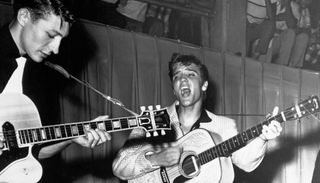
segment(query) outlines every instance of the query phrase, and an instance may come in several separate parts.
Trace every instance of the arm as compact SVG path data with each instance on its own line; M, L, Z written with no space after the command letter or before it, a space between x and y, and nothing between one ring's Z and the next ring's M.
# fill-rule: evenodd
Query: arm
M231 159L232 157L232 162L238 167L247 172L251 172L252 171L259 166L263 159L265 154L266 148L266 141L260 138L256 138L249 143L244 147L232 154Z
M148 152L152 152L152 146L145 143L143 144L139 144L132 142L138 139L142 138L145 136L145 132L141 129L134 129L129 136L128 140L123 148L118 152L117 156L113 162L113 171L114 175L124 180L132 179L139 176L140 175L153 170L158 167L153 167L153 165L147 160L145 156Z
M180 156L182 153L182 147L174 146L169 147L171 146L168 144L163 146L166 148L161 148L150 153L151 154L146 154L145 157L154 167L169 167L178 164L180 157Z
M129 140L123 148L121 149L113 163L113 173L118 177L125 180L133 179L159 168L160 167L168 167L178 163L182 150L180 147L174 146L170 143L164 143L156 145L151 145L148 138L147 141L140 137L144 137L144 131L140 129L134 129L130 135Z
M234 164L235 164L240 168L248 172L253 171L262 161L264 157L266 150L267 141L275 138L280 135L282 128L279 122L275 121L271 121L271 122L268 126L264 125L262 130L262 134L257 138L253 140L243 148L239 150L232 154L232 159ZM273 115L276 115L278 112L278 107L276 107L273 112Z
M51 145L43 147L40 149L38 157L39 159L43 159L51 157L58 153L64 149L72 143L72 140L68 140L66 141L65 141Z
M266 146L265 141L260 138L257 138L249 143L244 147L232 153L231 157L232 163L236 165L238 167L246 171L249 171L259 165L263 158ZM239 134L236 126L236 122L232 119L226 117L220 116L211 116L210 118L215 122L211 124L213 125L208 124L205 128L212 132L221 136L221 141L225 141L233 137L238 134Z

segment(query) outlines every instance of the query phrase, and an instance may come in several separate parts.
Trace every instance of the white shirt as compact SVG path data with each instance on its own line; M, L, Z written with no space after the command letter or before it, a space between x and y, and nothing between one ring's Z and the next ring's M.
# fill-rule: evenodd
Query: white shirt
M24 68L26 62L26 58L22 57L20 57L16 59L18 66L11 76L8 82L3 91L3 93L23 93L22 84L22 80L23 76Z

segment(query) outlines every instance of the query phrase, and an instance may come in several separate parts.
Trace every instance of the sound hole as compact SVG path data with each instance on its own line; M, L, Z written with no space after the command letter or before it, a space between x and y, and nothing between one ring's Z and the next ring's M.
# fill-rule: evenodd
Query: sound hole
M187 157L183 160L181 168L182 168L184 175L185 176L189 178L195 175L197 175L197 174L199 171L200 164L198 160L199 160L197 156L191 155L187 156L185 156Z

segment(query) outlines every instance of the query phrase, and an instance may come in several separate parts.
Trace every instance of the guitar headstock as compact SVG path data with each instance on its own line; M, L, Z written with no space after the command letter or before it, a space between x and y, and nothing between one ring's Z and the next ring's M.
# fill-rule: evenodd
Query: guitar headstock
M292 107L287 109L284 113L286 120L284 120L284 121L297 119L311 114L320 111L320 105L319 98L316 96L312 96L307 99Z
M146 132L146 136L149 137L151 136L151 131L153 136L158 136L159 134L159 130L161 135L165 135L165 130L171 130L170 119L169 114L168 116L167 109L165 108L161 108L158 104L156 107L156 110L153 110L153 106L148 106L148 109L146 109L143 105L141 108L142 113L141 114L138 118L139 118L139 126L144 128L144 129Z

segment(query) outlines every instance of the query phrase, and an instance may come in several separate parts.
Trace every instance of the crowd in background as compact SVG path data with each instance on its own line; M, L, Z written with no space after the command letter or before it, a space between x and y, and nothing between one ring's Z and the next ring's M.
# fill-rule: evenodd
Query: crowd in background
M83 18L99 22L105 24L125 29L136 32L140 32L159 37L165 37L178 40L197 45L202 46L201 34L201 16L183 11L179 11L175 9L160 5L147 3L143 1L135 0L84 0L80 2L73 0L68 0L68 2L73 4L72 6L77 17ZM188 1L188 8L197 7L212 8L214 0L190 0L186 1L180 0L165 0L164 2L175 4L178 6L179 2L182 7L187 6ZM92 8L92 11L88 10Z
M319 61L320 55L320 44L319 21L320 14L318 10L320 7L320 1L316 0L247 0L246 50L246 56L264 62L278 64L296 68L302 68L314 70L320 70L320 65ZM201 21L201 16L191 13L160 5L147 3L146 1L132 0L97 0L93 1L85 0L80 3L69 0L72 3L74 3L75 11L81 17L136 32L140 32L159 37L165 37L190 43L201 46L203 46L203 37L204 31L200 31L203 24ZM213 1L205 0L189 2L196 2L194 6L213 8L214 4ZM185 1L171 0L165 0L171 2L182 3ZM88 7L92 8L96 11L88 11Z
M320 57L319 16L320 14L318 10L320 6L320 1L314 0L248 0L247 3L247 56L258 60L264 62L274 63L297 68L302 68L314 70L320 70L320 65L318 58Z

